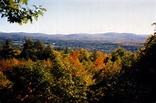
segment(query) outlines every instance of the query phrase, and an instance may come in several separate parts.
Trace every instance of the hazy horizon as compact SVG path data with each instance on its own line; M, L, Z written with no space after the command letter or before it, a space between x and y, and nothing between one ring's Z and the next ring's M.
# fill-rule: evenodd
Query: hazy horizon
M35 34L39 34L52 35L69 35L78 34L82 35L80 34L89 35L99 35L112 33L117 34L131 34L134 35L132 34L137 35L147 36L152 34L154 33L146 34L138 34L134 33L122 32L110 32L96 33L52 33L54 34L50 33L52 34L48 33L36 32L29 32L19 31L11 32L13 31L9 32L6 32L0 31L0 33L9 33L7 34L14 33L22 33Z
M132 33L137 34L148 35L153 33L153 28L151 25L156 19L156 5L155 7L156 1L154 0L49 0L43 1L45 0L36 1L38 0L32 0L34 1L29 1L30 5L34 4L39 5L43 5L47 10L44 15L43 17L39 17L38 21L34 21L33 25L29 23L21 26L17 24L9 24L6 20L5 18L1 18L0 21L0 32L22 32L35 33L56 34L60 34L87 33L91 34L102 33L112 32L125 33Z

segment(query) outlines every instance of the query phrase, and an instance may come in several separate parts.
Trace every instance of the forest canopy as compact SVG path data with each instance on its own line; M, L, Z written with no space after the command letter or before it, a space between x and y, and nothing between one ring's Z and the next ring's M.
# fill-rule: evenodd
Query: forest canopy
M45 45L41 40L35 41L29 38L25 39L25 43L22 45L22 49L13 46L10 40L8 40L2 44L1 43L0 50L0 102L5 103L9 103L13 102L17 103L24 102L29 102L27 103L36 102L61 103L61 102L76 103L99 103L103 102L108 103L154 103L156 100L156 82L155 84L156 76L156 68L155 64L156 54L156 35L150 35L144 44L144 46L137 51L133 53L125 50L119 46L113 53L106 53L99 51L95 51L91 52L85 49L80 49L74 50L66 48L66 49L59 51L55 50L52 45Z

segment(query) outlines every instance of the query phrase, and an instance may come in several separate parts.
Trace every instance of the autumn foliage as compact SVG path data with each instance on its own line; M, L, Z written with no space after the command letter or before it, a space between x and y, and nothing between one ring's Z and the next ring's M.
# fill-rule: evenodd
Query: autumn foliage
M13 47L10 41L6 41L2 46L0 50L0 103L18 103L22 102L27 103L32 103L36 102L43 103L103 103L101 102L108 103L154 103L156 94L155 84L156 76L156 68L154 60L156 59L155 51L156 51L156 35L151 35L147 40L142 48L134 53L125 50L119 47L110 54L99 51L94 51L92 52L82 48L78 50L71 50L68 53L66 50L58 51L54 49L52 45L45 45L39 40L35 42L31 39L27 39L26 38L21 50Z

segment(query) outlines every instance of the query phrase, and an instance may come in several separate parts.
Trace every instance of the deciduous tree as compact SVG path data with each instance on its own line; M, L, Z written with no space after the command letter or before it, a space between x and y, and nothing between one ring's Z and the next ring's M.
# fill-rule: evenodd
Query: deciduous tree
M32 22L35 18L36 21L39 15L43 15L43 12L47 10L44 7L43 9L41 5L39 6L33 5L31 8L28 4L28 0L1 0L0 3L0 13L1 17L6 17L8 22L13 23L19 23L20 25L24 23L27 23L29 20L32 24Z

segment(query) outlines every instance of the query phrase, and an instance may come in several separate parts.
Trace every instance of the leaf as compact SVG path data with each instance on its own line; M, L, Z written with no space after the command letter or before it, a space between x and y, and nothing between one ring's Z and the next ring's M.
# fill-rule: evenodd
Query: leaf
M21 26L24 24L21 22L17 23Z
M37 21L38 20L38 16L36 15L34 15L34 19Z
M38 14L42 16L43 16L43 12L42 11L38 11Z
M44 8L39 8L43 11L48 11Z
M37 9L39 8L35 5L32 6L36 9Z
M28 5L28 0L21 0L19 1L23 3L23 4Z

